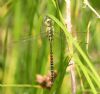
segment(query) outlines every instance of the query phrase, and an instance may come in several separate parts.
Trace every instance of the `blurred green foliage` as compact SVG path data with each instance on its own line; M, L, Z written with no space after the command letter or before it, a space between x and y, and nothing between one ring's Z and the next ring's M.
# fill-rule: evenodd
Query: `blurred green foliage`
M93 7L99 10L100 8L100 0L90 0L89 2L91 3Z
M83 0L71 0L71 7L72 29L72 33L71 38L66 31L68 31L63 23L62 17L65 21L66 4L64 0L0 0L0 94L48 94L46 93L53 94L54 92L57 94L71 94L72 90L71 89L71 85L70 72L66 70L68 66L68 63L70 59L69 49L68 45L69 41L73 41L74 39L73 46L74 53L73 54L73 58L75 61L75 67L77 86L77 94L95 94L100 91L100 87L99 83L100 81L99 77L100 73L100 63L99 65L100 59L99 61L100 53L100 37L99 39L100 33L99 34L100 26L100 21L89 7L84 6ZM39 83L37 83L36 78L37 74L44 76L48 75L48 74L50 70L50 63L49 58L50 60L49 47L49 41L47 37L46 30L46 28L44 24L45 18L48 14L51 17L54 22L54 31L53 51L54 63L54 67L57 72L58 75L53 86L50 90L40 87ZM89 0L90 4L92 5L96 12L100 12L100 1L98 0ZM8 85L16 85L14 86L10 86ZM2 86L6 84L7 86ZM88 38L89 35L89 40L87 40ZM22 86L17 86L17 85L21 85ZM53 5L55 4L56 6ZM90 22L90 27L89 25Z

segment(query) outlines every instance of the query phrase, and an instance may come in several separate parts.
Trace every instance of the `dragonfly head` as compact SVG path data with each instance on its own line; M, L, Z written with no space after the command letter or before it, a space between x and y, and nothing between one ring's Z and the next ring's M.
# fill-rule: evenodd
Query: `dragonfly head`
M54 23L53 22L51 18L47 17L46 17L44 22L47 27L52 27Z

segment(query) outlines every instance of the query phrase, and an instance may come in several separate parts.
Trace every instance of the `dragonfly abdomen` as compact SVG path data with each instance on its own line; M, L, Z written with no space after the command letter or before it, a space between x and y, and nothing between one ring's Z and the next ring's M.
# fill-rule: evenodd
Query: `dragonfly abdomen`
M54 80L54 66L53 57L53 53L51 48L50 50L50 63L51 75L51 81L53 84Z

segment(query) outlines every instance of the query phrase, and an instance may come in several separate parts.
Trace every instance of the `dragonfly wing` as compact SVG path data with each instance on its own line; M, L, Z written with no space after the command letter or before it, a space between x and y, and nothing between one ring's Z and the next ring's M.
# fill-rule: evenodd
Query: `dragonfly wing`
M47 36L46 32L42 32L36 35L27 35L23 34L26 36L22 36L18 41L9 40L8 44L8 48L11 48L16 45L23 44L30 42L33 42L39 39L40 39L40 40L44 38L44 39L48 37Z

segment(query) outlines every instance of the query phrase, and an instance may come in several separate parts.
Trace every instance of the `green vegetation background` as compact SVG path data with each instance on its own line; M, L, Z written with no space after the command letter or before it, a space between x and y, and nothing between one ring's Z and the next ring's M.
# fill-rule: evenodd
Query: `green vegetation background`
M62 15L64 19L65 13L65 6L66 4L64 0L9 0L0 0L0 94L45 94L49 93L52 94L65 94L71 94L71 83L70 74L66 69L68 65L69 59L68 47L65 46L69 46L68 45L66 41L68 39L64 37L68 34L61 32L63 31L67 31L61 19L61 15ZM100 81L99 77L100 73L100 58L99 60L100 54L100 38L99 40L100 35L99 30L100 32L100 20L95 14L89 7L85 5L83 0L71 0L71 8L72 28L72 32L76 32L73 35L75 36L70 39L73 40L77 40L77 42L73 43L74 47L74 52L73 56L75 61L75 69L77 85L77 94L99 94L100 92L100 84L99 86ZM51 14L50 18L54 20L54 29L56 33L54 36L53 50L54 58L54 62L55 70L57 70L58 74L58 76L51 90L48 90L44 88L39 88L39 84L36 81L36 76L37 74L46 75L48 74L50 70L49 57L49 42L44 33L41 37L40 32L45 32L44 19L47 14ZM100 13L100 0L89 0L89 2L96 11L96 12ZM87 37L89 34L89 43L87 43ZM13 84L16 86L10 87L12 86L8 86ZM81 49L85 54L86 55L82 54ZM60 10L61 14L60 16L59 12ZM7 86L2 86L6 84ZM17 86L19 84L22 86ZM54 5L55 2L56 8ZM42 39L40 38L43 37ZM26 39L24 40L21 39ZM78 47L77 45L78 42Z

